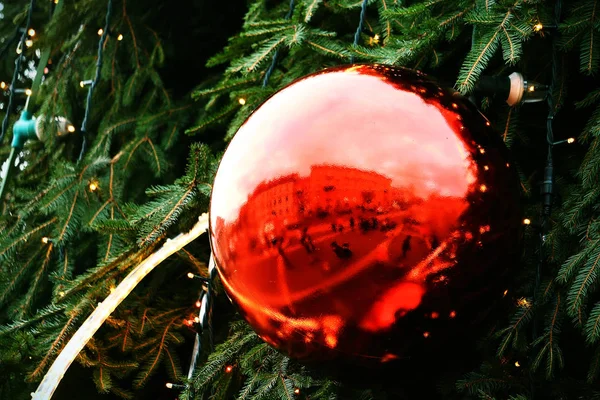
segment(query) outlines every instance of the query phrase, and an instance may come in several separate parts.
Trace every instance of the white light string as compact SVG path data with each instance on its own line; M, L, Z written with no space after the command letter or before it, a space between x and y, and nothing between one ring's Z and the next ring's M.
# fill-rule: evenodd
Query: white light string
M204 213L199 217L198 221L189 232L167 240L160 249L152 254L136 267L116 288L94 311L86 320L69 341L60 353L46 374L37 389L32 395L32 400L49 400L52 396L70 365L94 334L122 301L126 298L142 279L152 271L160 263L208 230L209 220L208 214Z

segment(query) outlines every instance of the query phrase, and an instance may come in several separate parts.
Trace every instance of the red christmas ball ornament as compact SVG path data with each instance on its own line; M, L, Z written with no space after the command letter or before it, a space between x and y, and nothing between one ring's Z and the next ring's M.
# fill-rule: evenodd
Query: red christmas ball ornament
M479 315L504 294L506 279L518 258L521 229L518 177L508 160L507 149L488 121L469 101L418 72L379 65L356 65L330 69L304 77L279 91L258 108L241 127L224 154L215 179L210 206L210 240L217 267L228 296L263 340L293 357L312 361L338 358L386 361L415 356L428 348L470 329Z

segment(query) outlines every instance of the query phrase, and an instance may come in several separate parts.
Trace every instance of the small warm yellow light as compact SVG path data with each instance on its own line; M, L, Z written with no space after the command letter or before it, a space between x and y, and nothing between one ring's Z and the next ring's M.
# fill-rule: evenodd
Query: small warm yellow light
M523 221L523 224L528 225L532 224L531 223L531 220L529 218L525 218Z
M80 87L83 88L84 88L85 84L84 81L80 81Z
M455 109L458 109L458 104L456 103L452 103L452 107Z
M481 192L486 192L487 190L487 186L483 184L479 186L481 187L479 188Z
M423 337L428 338L430 335L430 333L428 332L424 332L423 335Z
M21 54L22 53L22 49L19 47L17 47L16 52L17 54Z
M526 308L530 306L530 302L525 298L520 298L519 300L518 298L517 305L523 307L525 307Z
M171 383L166 383L166 387L170 389L173 388L173 384Z
M67 128L68 132L72 133L75 132L76 129L75 128L73 125L68 125Z
M567 143L571 144L575 142L575 138L568 138L567 141Z
M486 126L490 126L492 124L488 121L485 122Z
M456 313L455 311L451 311L449 315L450 318L454 318L456 317Z
M520 363L517 361L516 360L515 365L516 367L520 367Z
M375 40L379 40L380 36L377 34L375 34L374 37Z
M507 288L503 293L503 296L506 296L508 292Z
M44 70L44 74L48 74L49 70L48 67L45 67Z
M485 154L485 149L481 148L479 150L481 154Z
M510 163L506 163L506 166L507 168L510 167Z
M49 238L48 237L44 237L41 239L42 243L47 244L49 242Z
M489 166L487 165L485 165L484 168L485 171L488 171L489 170Z
M26 88L25 93L27 96L31 96L32 93L31 89L27 89Z
M232 366L228 365L227 367L226 365L225 372L228 373L232 372L233 368Z
M187 277L191 279L194 278L194 274L192 272L188 272L187 275Z
M538 32L542 30L543 29L543 25L540 23L536 23L538 24L535 24L533 28L534 28L534 31Z
M65 292L64 291L60 291L59 294L60 297L64 297L65 296Z
M301 394L300 393L300 389L299 388L295 388L294 390L294 394L297 395Z
M532 92L535 91L535 86L529 86L528 89L528 91Z
M33 41L30 39L29 39L25 41L25 43L27 47L31 47L33 45Z
M124 40L122 39L124 38L122 34L119 34L117 38L118 41Z
M111 285L109 289L111 294L112 293L113 293L116 288L114 288L116 287Z
M1 83L0 81L0 89L6 89L7 85L6 83L2 81Z
M196 308L200 308L201 306L201 302L199 299L195 304Z
M97 33L98 33L99 36L101 36L104 32L102 28L100 28Z
M246 104L246 100L244 98L240 98L239 97L238 102L240 105L244 105Z
M98 188L98 184L95 182L91 182L89 185L89 190L93 192L97 190Z
M59 0L54 0L54 4L58 4L59 2Z
M199 323L200 322L200 318L199 317L195 317L194 320L195 323Z
M34 29L30 28L28 31L28 35L32 37L35 36L36 33Z

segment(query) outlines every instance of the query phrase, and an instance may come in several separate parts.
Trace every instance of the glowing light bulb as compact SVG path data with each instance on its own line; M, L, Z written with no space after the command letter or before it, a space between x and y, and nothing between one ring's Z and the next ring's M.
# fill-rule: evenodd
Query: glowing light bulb
M7 85L6 83L2 81L1 83L0 81L0 89L6 89Z
M538 32L542 30L543 28L543 27L542 23L539 23L535 24L533 28L534 30L534 31Z
M481 148L479 150L481 154L485 154L485 149Z
M516 367L520 367L520 363L517 361L516 360L515 365Z
M452 107L455 109L458 109L458 104L454 103L452 103Z
M300 389L299 388L295 388L294 390L294 394L297 395L301 394L300 393Z
M21 54L22 53L22 49L19 47L17 47L16 52L17 54Z
M32 37L35 36L36 32L34 29L30 28L28 31L28 35Z
M115 289L116 289L114 285L111 285L109 289L110 293L113 293Z
M492 124L488 121L485 122L486 126L490 126Z
M27 47L31 47L33 45L33 41L31 39L27 39L25 42L25 43Z
M65 296L65 292L64 291L60 291L59 294L60 297L64 297Z
M480 188L479 188L481 192L486 192L487 190L487 186L484 184L480 185Z
M59 2L59 0L54 0L54 4L58 4Z
M528 225L532 224L531 223L531 220L527 218L526 217L523 221L523 224Z
M428 338L430 335L430 333L428 332L424 332L423 335L424 338Z
M166 387L170 389L173 388L173 384L171 383L166 383Z
M117 38L118 41L122 41L124 37L123 36L122 34L119 34Z
M530 306L530 302L525 298L521 298L517 301L517 305L522 307L527 308Z
M437 319L439 317L439 313L435 312L432 312L431 314L431 318L433 319Z
M45 67L44 70L44 74L48 74L49 70L48 67Z
M85 84L84 81L80 81L80 87L83 88L84 88Z
M233 367L229 365L227 367L226 365L225 372L227 373L231 373L233 369Z
M192 272L188 272L187 275L188 278L192 279L194 278L194 274Z
M200 321L200 319L197 315L194 319L195 324L196 323L199 323Z
M72 125L68 125L67 128L68 132L72 133L75 132L75 127Z
M89 190L93 192L97 190L98 188L98 183L94 181L89 184Z
M531 85L533 86L529 86L528 89L528 91L532 92L535 91L535 86Z
M489 166L487 165L485 165L484 168L485 171L488 171L489 170Z
M567 143L571 144L575 142L575 138L568 138L567 141Z
M42 243L47 244L49 242L49 238L48 237L44 237L41 239Z
M244 105L246 104L246 100L244 98L240 98L239 97L238 102L240 105Z
M27 89L26 88L25 93L27 96L31 96L32 93L31 89Z
M100 37L104 32L102 28L100 28L97 33Z
M455 311L451 311L449 315L450 318L454 318L456 317L456 313Z
M201 306L201 302L199 299L197 302L196 300L195 306L196 308L200 308Z

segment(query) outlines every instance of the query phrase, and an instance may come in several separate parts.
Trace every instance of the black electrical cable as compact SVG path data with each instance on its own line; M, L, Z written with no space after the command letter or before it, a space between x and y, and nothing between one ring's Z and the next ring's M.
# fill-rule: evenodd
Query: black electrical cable
M112 15L112 0L108 0L107 10L105 24L98 46L98 53L95 76L88 90L84 118L81 126L82 142L80 153L78 158L78 162L81 161L85 153L87 141L86 135L87 131L87 125L92 106L92 98L93 92L100 78L101 69L103 58L103 47L109 33L110 20Z
M262 87L266 87L271 76L276 66L277 60L278 59L279 49L277 49L274 53L272 61L269 67L266 72L262 83ZM288 20L290 19L293 13L294 8L295 4L295 0L290 0L288 13L286 14L285 19Z
M539 257L536 269L535 280L533 295L533 302L534 312L536 311L542 271L545 261L544 248L549 219L551 213L553 196L553 157L552 153L554 144L553 122L555 114L554 90L558 77L558 55L556 31L554 28L551 35L551 78L546 98L548 108L548 112L546 120L546 131L547 153L546 161L541 189L542 199L541 221L539 228ZM561 0L557 0L554 7L553 26L557 26L560 20L562 5ZM532 331L534 342L538 336L538 319L536 315L533 316ZM530 371L530 388L532 400L535 398L535 387L533 377Z

